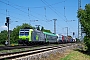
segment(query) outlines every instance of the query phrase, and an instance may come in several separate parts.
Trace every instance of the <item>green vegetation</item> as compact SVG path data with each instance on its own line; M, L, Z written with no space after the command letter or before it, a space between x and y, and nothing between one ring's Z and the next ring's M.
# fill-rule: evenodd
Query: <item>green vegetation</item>
M90 4L86 4L85 9L79 9L78 12L78 16L77 16L80 20L80 21L82 28L82 32L87 34L86 35L84 38L84 42L87 48L87 52L88 50L90 53Z
M81 41L77 38L76 37L76 42L79 43Z
M90 55L87 55L82 53L78 51L72 51L72 52L63 58L59 59L62 60L90 60Z
M8 31L4 30L2 32L1 30L0 37L0 44L3 44L4 42L5 39L6 41L7 37L7 32Z
M17 44L17 43L19 39L19 30L25 28L31 28L35 29L36 28L26 23L21 24L23 25L17 26L12 30L10 30L10 40L11 44ZM0 41L0 45L5 44L5 42L8 38L8 34L7 36L8 32L5 30L4 30L0 32L0 38L1 36ZM52 31L44 29L44 27L42 27L42 31L48 32L52 33L50 32ZM40 29L40 28L39 27L39 29Z

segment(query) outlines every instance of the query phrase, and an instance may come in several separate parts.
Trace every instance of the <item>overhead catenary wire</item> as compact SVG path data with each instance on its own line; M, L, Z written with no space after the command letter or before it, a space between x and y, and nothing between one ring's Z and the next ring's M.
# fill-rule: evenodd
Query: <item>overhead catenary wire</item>
M45 1L41 0L45 5L46 5L55 13L65 21L56 11L53 7L44 0Z
M45 11L45 17L47 21L46 11L46 7L44 7Z
M55 10L55 9L44 0L40 0L46 5L48 5L48 6L54 13L60 17L65 21L66 20L62 18Z
M28 14L28 13L20 9L15 7L10 4L8 4L0 0L0 2L10 6L26 14ZM31 13L30 15L36 18L41 19L37 17L32 15Z
M65 0L64 2L64 17L66 18L66 22L67 20L65 12L66 8L65 7Z
M26 12L26 14L30 15ZM31 11L29 10L29 11ZM11 4L10 4L11 5ZM48 6L48 5L47 6ZM25 12L25 11L24 12ZM57 11L56 11L57 12ZM45 14L46 15L46 14ZM46 17L47 17L47 16Z
M11 15L10 16L16 19L17 21L17 19L22 21L18 21L18 24L20 22L24 23L29 20L25 20ZM5 15L7 14L0 12L0 14ZM30 19L30 22L34 22L34 20L31 21ZM39 23L42 25L43 27L43 23ZM46 21L44 22L43 20L44 24ZM11 22L11 21L10 20L10 22Z
M5 4L10 6L23 12L25 13L27 13L15 7L8 3L3 2ZM14 17L14 18L19 19L19 18ZM28 10L29 12L29 7ZM7 13L7 8L6 11ZM12 15L11 17L13 17ZM21 18L20 20L22 20ZM0 1L1 2L3 1ZM29 14L28 15L29 17Z
M8 2L6 6L6 17L9 16L10 16L9 13L8 4L9 6L9 1L6 2Z
M28 17L30 21L30 12L29 14L30 10L28 7Z
M71 26L65 21L67 21L67 20L66 16L62 15L66 18L66 20L64 19L57 13L58 11L54 8L48 3L44 0L45 1L41 0L45 5L50 5L48 7L55 13L60 17L66 22L68 26ZM72 26L71 28L73 28ZM65 2L65 1L64 0L64 2ZM59 12L59 13L60 13L61 12Z
M52 11L52 7L54 10L53 10L60 18L60 16L55 9L51 6L49 7ZM66 19L65 21L62 17L62 19L68 24L66 21ZM49 4L44 0L47 4L45 5ZM64 15L63 14L63 16L64 16Z
M16 7L15 7L11 4L10 3L9 4L2 1L0 1L1 2L7 5L8 5L24 13L28 14L29 12L26 12ZM43 20L31 14L29 14L29 16L31 15L31 16L33 16L34 18L38 18L40 21L45 21L45 20ZM44 16L37 13L36 13L37 14L41 16ZM29 10L30 10L31 13L32 11L30 10L30 8L28 7ZM22 14L19 14L22 15ZM35 12L34 12L35 13ZM44 17L45 18L45 17Z
M46 7L50 6L52 7L52 5L54 5L65 2L67 0L63 0L65 1L61 1L50 5L49 4L45 6L41 7L41 8L45 7L44 8L46 12ZM25 8L33 8L31 7L26 7L15 4L13 5L15 5L22 8L22 7ZM56 14L58 13L56 12L55 12ZM61 14L60 11L59 13ZM7 1L9 0L5 0ZM40 15L39 13L38 15ZM46 3L47 3L47 2L46 1ZM35 8L35 7L34 6L34 8ZM37 8L37 7L36 6L36 8ZM39 6L39 8L40 8L40 7ZM49 8L50 8L51 7L49 7ZM55 9L54 8L54 10L55 10ZM35 13L35 12L34 11L34 13ZM64 17L65 17L65 16L64 15ZM45 18L46 18L46 17L45 16Z
M24 19L22 19L20 18L15 16L9 15L9 16L19 20L28 21ZM5 15L7 14L0 12L0 14ZM5 11L5 9L0 9L1 10ZM10 10L10 12L15 14L15 12L11 12ZM23 14L18 14L21 15ZM23 17L25 17L24 15Z
M61 3L65 2L67 0L63 0L65 1L62 1L49 5L45 6L45 8L48 6L49 6ZM19 5L13 4L15 5L21 7ZM9 0L5 0L7 1ZM23 5L22 7L24 7ZM60 12L59 11L59 13L60 13Z
M29 9L33 7L28 7L22 6L12 3L12 7L13 5L19 7L26 9L28 8L30 11L31 13L32 11ZM37 14L34 10L33 14L34 13L40 16L41 16L46 19L47 21L47 19L48 18L44 17L45 15L44 16L42 15L38 13ZM41 19L40 19L40 21L45 21ZM7 1L8 3L8 0L4 0ZM46 8L45 6L44 10ZM38 8L37 6L36 8ZM42 6L41 8L43 8ZM34 6L34 8L35 8L35 7ZM18 7L18 9L19 9L19 8ZM28 12L29 14L29 11ZM29 15L30 17L30 14Z
M63 0L65 1L61 1L50 5L44 6L46 7L57 4L62 3L67 0ZM20 6L16 4L14 4L14 5L25 8L24 6ZM57 14L58 16L57 12L53 11ZM7 1L9 0L5 0ZM26 6L26 8L27 8L27 7ZM38 15L39 15L39 14L38 13Z
M50 7L50 4L48 7L59 16L59 14L54 10ZM46 3L42 0L41 0L45 5L49 4L46 2Z
M64 1L60 1L49 5L36 7L29 7L29 8L41 8L51 6L56 5L61 3L65 3L63 2L68 0L62 0ZM13 3L13 5L23 8L28 8L28 7L29 6L23 6L16 4ZM7 1L8 3L8 0L4 0Z
M25 23L26 20L21 19L11 15L10 16L16 19L23 20ZM0 11L0 14L5 15L7 15L5 13L1 13ZM21 20L20 22L22 22Z

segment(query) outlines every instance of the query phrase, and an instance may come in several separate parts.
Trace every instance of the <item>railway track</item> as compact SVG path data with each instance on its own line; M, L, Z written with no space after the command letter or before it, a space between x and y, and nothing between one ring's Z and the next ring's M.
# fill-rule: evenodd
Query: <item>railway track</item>
M45 45L38 45L26 46L22 46L18 45L14 46L0 46L0 51L3 50L10 50L15 49L28 48L36 47L41 46L39 47L44 46L48 46L48 44L43 44Z
M40 46L40 47L44 46L48 46L51 45L49 46L54 45L56 44L45 44L43 45L38 45L26 46L22 46L18 45L14 46L0 46L0 51L5 50L10 50L15 49L28 48L36 47ZM67 45L70 45L72 43L67 43ZM64 46L66 44L59 44Z
M67 44L65 45L53 46L48 46L37 48L36 48L32 50L23 51L17 52L12 53L0 54L0 59L4 60L5 59L13 59L18 58L24 56L30 55L43 52L56 49L68 46L73 45L71 44Z

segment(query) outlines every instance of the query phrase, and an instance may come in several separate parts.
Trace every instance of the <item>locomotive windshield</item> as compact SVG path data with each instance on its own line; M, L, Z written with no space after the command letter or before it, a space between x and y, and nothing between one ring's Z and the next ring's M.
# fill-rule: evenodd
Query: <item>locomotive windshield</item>
M29 35L29 32L25 32L25 35Z
M24 32L20 32L20 35L24 35Z
M21 29L19 35L21 36L25 35L25 36L29 35L29 30L23 29Z

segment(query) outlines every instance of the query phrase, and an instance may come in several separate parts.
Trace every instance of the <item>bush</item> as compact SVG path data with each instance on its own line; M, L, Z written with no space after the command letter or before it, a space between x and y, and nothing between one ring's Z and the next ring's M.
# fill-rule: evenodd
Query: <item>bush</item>
M87 51L90 51L90 38L86 36L84 38L84 42L87 47Z
M77 37L76 40L77 43L80 42L80 41Z

